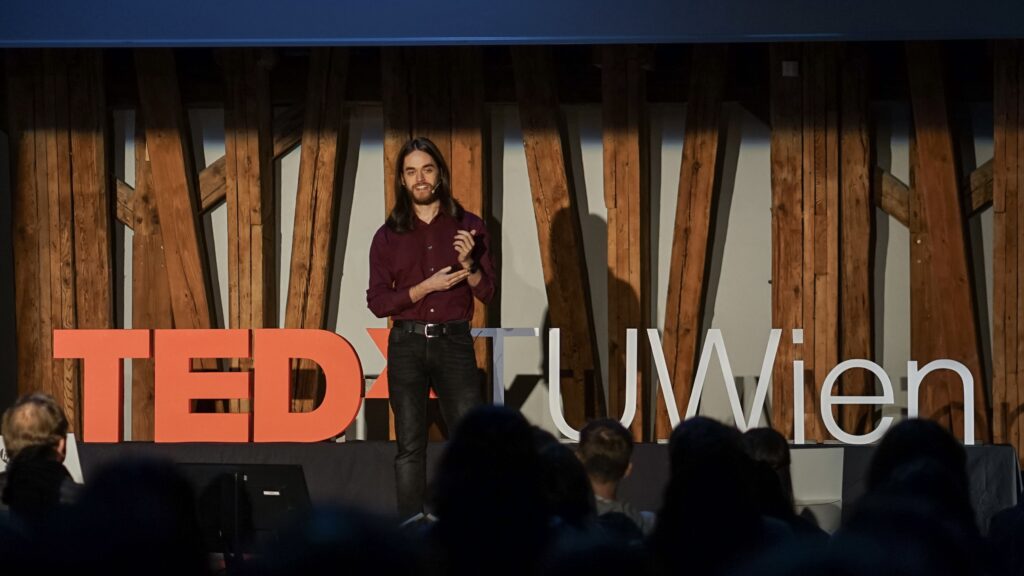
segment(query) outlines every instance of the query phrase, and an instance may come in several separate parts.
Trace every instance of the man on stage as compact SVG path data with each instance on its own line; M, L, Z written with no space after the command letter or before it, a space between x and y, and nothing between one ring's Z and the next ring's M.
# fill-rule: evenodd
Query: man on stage
M412 517L424 510L426 485L427 407L429 388L436 390L443 418L451 431L465 414L482 400L469 322L474 312L474 297L484 303L489 302L496 288L489 248L489 240L482 219L465 211L452 196L449 168L436 145L427 138L416 138L404 144L395 161L395 205L385 224L375 233L370 250L370 275L367 301L369 309L378 317L390 316L393 322L388 351L388 375L391 406L394 412L398 451L395 463L398 509L401 518Z

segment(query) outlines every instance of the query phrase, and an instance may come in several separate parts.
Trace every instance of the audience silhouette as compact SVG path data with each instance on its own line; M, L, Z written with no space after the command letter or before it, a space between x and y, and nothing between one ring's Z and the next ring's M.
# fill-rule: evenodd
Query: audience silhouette
M932 421L908 420L893 427L877 448L868 475L868 490L831 537L795 512L788 442L772 429L755 429L742 434L735 428L704 417L688 418L673 431L669 444L670 476L653 531L646 538L629 506L612 508L617 482L628 474L632 440L618 422L599 419L585 428L577 451L527 421L520 413L501 407L479 407L462 420L444 451L432 490L437 520L401 528L384 518L353 508L321 508L234 566L203 550L192 488L171 463L145 460L118 461L91 476L85 489L72 502L61 495L67 472L59 467L63 448L61 422L44 396L20 403L21 410L44 410L51 418L44 434L19 434L12 425L26 414L8 411L2 427L15 439L14 459L5 477L4 500L11 503L11 517L0 516L0 557L9 573L72 573L84 575L132 572L158 575L205 575L223 571L258 576L293 574L384 574L591 576L613 575L800 576L983 576L1020 575L1024 564L1024 513L1020 506L1002 512L992 522L990 538L983 537L971 505L964 447ZM40 437L37 443L19 444L20 437Z

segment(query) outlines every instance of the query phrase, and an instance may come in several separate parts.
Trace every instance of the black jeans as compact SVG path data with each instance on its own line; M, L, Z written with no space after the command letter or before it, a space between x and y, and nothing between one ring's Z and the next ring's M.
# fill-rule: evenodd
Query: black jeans
M427 416L429 388L433 387L438 397L441 412L449 431L453 431L463 416L482 401L479 376L471 335L465 334L429 338L415 333L406 333L396 329L390 332L387 365L389 385L390 404L394 412L396 437L398 450L395 463L398 511L402 519L407 518L424 510L426 487L426 451L428 427Z

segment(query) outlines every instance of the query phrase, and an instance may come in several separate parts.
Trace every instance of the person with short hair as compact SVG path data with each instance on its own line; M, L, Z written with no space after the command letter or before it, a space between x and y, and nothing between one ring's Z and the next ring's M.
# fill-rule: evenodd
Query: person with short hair
M8 462L7 470L0 474L0 499L19 520L31 524L42 519L59 504L69 502L73 497L75 487L70 475L63 464L66 454L66 441L69 425L64 413L52 397L42 393L32 393L19 398L14 405L4 412L0 426Z
M618 421L610 419L598 419L590 422L581 430L578 451L578 455L588 475L595 497L598 517L615 513L624 515L634 522L645 536L653 530L653 522L642 514L632 504L618 499L617 493L620 482L632 472L631 458L633 447L633 440L629 431Z

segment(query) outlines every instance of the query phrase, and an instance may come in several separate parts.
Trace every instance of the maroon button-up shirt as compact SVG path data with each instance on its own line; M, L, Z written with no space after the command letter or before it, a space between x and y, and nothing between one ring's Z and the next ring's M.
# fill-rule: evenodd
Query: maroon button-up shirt
M494 273L489 247L489 239L483 221L467 211L459 222L442 211L428 224L414 217L414 228L400 235L384 225L375 234L370 249L370 273L367 303L370 310L378 317L390 316L395 320L410 320L435 323L472 319L475 297L485 304L489 302L495 290ZM453 244L457 230L475 231L473 259L483 275L476 287L470 287L468 281L464 281L448 290L430 293L418 302L411 302L409 289L448 266L458 267L458 256Z

